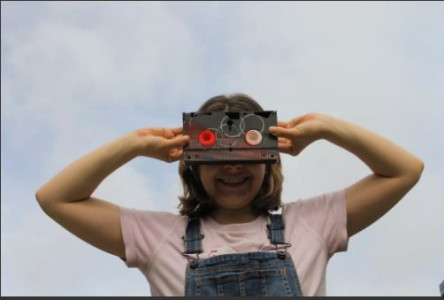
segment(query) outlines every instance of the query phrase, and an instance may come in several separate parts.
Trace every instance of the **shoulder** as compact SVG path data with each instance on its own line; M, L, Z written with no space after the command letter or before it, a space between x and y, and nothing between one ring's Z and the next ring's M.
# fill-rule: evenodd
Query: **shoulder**
M120 214L121 230L125 246L126 260L126 264L130 267L137 267L145 269L151 266L151 261L154 256L163 246L168 241L176 241L173 243L180 243L181 239L187 219L187 217L168 212L144 210L131 208L119 207Z
M346 218L345 189L338 190L329 192L306 198L301 198L296 201L285 203L283 206L283 216L285 221L292 223L302 223L311 227L317 227L316 225L324 226L329 223Z
M127 225L133 227L144 228L148 228L152 231L160 230L163 232L169 228L171 229L175 227L180 224L186 224L187 220L188 220L186 216L181 216L181 215L169 212L157 211L143 210L123 207L119 207L120 214L120 218L123 225Z
M163 211L159 211L147 210L132 208L127 207L119 206L120 213L123 215L132 217L145 218L145 217L154 218L164 219L165 218L170 220L172 219L176 219L185 218L185 216L182 216L176 213L169 212Z
M302 227L316 235L323 240L326 244L330 253L340 250L346 249L348 238L346 228L347 219L345 195L345 189L334 191L307 198L302 198L297 201L284 204L283 211L284 222L288 225L290 232Z
M345 189L343 189L316 195L311 197L301 198L295 201L289 202L283 204L283 213L302 213L305 215L310 215L318 213L321 211L325 211L335 206L345 206Z

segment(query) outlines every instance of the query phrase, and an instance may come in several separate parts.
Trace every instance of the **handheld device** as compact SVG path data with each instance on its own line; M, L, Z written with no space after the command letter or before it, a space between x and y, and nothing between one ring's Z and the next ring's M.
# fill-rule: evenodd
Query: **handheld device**
M278 147L277 138L269 133L268 127L277 125L277 111L241 111L239 112L197 112L183 113L183 133L190 136L190 141L184 148L184 161L186 165L199 164L222 164L267 163L269 164L276 163L278 159Z

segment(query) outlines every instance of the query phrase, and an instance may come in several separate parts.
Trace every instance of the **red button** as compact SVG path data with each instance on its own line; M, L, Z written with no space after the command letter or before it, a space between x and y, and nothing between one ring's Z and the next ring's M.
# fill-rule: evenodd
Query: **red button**
M201 145L206 146L204 147L209 147L214 145L216 141L216 136L214 132L210 130L205 130L200 133L198 138Z

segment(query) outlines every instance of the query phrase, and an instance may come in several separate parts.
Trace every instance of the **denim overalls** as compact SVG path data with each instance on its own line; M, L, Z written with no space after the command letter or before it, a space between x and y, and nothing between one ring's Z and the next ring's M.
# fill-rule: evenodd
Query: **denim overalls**
M271 244L276 245L277 252L256 252L225 254L205 259L199 260L198 254L202 253L201 241L204 236L200 233L199 219L189 219L184 239L185 250L182 254L189 259L186 271L185 296L302 296L300 285L294 265L290 256L285 249L291 245L284 242L284 228L281 214L269 215L270 222L267 226L268 237ZM278 250L278 245L285 245L284 250ZM192 258L192 254L196 254L196 258Z

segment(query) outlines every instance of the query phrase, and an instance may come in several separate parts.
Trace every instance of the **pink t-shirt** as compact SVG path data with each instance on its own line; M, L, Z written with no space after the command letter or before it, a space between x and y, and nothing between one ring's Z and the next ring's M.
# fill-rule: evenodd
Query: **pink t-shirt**
M341 190L284 204L282 210L285 227L285 241L292 245L288 250L294 263L304 296L326 296L325 274L328 260L336 252L347 250L348 238L346 228L345 190ZM184 250L183 236L187 225L187 217L165 212L145 211L120 207L121 225L126 254L126 263L128 267L137 267L145 276L150 284L152 296L184 296L185 282L185 271L188 260L181 254ZM268 240L266 230L267 218L262 216L249 223L222 225L208 217L201 220L201 230L205 236L202 242L203 252L199 257L202 259L221 254L241 252L266 251L274 249Z

